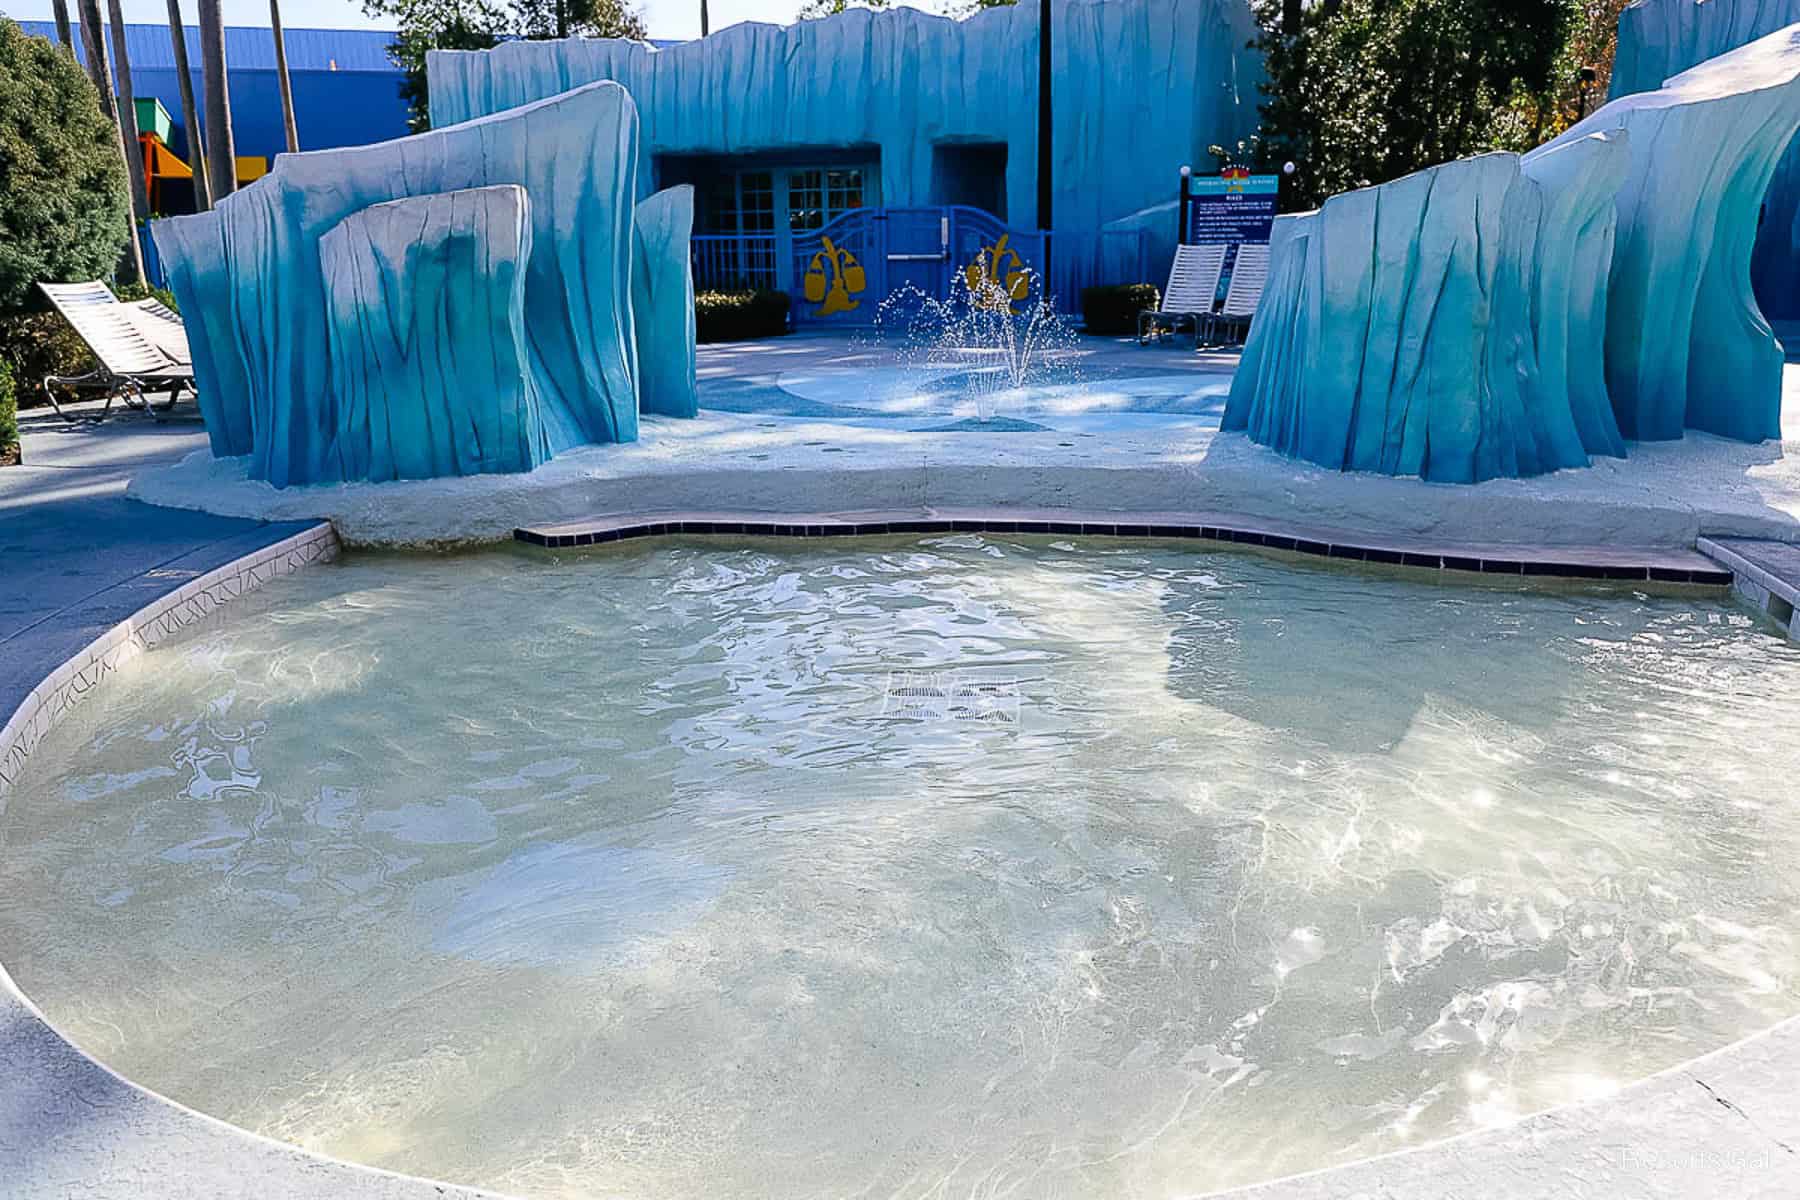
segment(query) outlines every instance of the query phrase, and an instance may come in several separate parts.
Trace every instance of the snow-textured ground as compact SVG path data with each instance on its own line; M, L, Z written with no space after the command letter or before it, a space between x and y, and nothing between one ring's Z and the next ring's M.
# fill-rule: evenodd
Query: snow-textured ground
M1464 545L1687 547L1702 533L1800 541L1800 365L1788 366L1785 440L1751 446L1691 432L1683 441L1632 445L1629 457L1530 479L1451 485L1318 469L1217 430L1219 399L1232 364L1173 349L1146 349L1087 338L1091 400L1063 387L1031 406L1029 431L950 431L909 406L840 416L848 367L877 367L875 396L894 394L879 357L844 340L816 336L702 349L701 415L695 420L645 417L639 442L579 448L529 474L278 489L247 478L242 459L215 460L203 451L138 474L128 494L149 503L261 519L330 518L349 544L400 546L479 542L508 538L514 528L616 513L733 510L806 513L1008 506L1220 514L1354 533Z

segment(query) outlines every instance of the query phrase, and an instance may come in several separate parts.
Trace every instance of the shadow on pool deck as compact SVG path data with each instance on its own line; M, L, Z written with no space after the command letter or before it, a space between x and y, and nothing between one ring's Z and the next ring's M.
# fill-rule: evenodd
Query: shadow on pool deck
M310 522L270 523L153 506L126 499L125 488L132 474L147 466L173 462L206 444L203 428L192 418L160 424L136 412L123 415L116 414L105 423L69 425L47 410L28 410L20 420L25 463L0 470L0 711L10 713L31 688L74 653L150 598L141 588L109 596L107 591L134 580L146 580L155 594L173 590L193 575L308 528Z

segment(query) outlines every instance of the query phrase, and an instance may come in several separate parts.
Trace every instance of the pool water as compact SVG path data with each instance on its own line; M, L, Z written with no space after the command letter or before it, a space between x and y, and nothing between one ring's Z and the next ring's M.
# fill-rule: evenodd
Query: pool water
M245 1127L359 1162L525 1194L655 1197L1178 1196L1393 1150L1610 1090L1798 1012L1800 653L1715 596L1447 584L1417 574L1325 569L1185 545L967 535L812 542L661 541L574 555L361 556L285 579L132 665L50 736L0 817L0 963L77 1044L145 1085Z

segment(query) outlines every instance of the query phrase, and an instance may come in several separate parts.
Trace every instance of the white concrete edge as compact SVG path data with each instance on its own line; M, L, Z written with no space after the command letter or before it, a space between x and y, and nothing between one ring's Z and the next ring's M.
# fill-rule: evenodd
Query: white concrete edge
M1249 1186L1200 1194L1211 1200L1300 1200L1453 1197L1530 1200L1559 1196L1684 1197L1725 1193L1748 1200L1800 1195L1800 1092L1791 1083L1800 1070L1800 1015L1727 1046L1631 1083L1609 1095L1526 1116L1514 1122ZM46 1032L76 1065L154 1109L147 1136L172 1143L158 1158L200 1173L166 1194L215 1195L393 1197L397 1200L493 1197L492 1193L349 1162L266 1137L199 1112L130 1081L62 1035L0 965L0 1018L10 1002L39 1027L23 1034L0 1025L0 1062L7 1056L7 1042ZM0 731L0 762L11 774L0 782L0 802L44 734L122 663L281 575L336 557L340 545L331 525L322 525L241 557L153 601L76 653L29 693ZM80 1180L80 1192L97 1200L143 1196L144 1165L127 1165L110 1145L89 1156L105 1175ZM198 1161L177 1129L200 1130L209 1149L233 1161ZM8 1085L75 1089L79 1079L15 1079ZM18 1193L23 1196L63 1194L46 1187Z
M1790 581L1776 576L1732 549L1706 536L1696 538L1696 550L1733 573L1732 592L1742 602L1781 627L1790 640L1800 643L1800 588ZM1785 618L1777 600L1786 603Z
M96 685L127 662L176 633L276 577L336 556L340 545L330 524L320 524L214 569L153 600L112 627L60 665L30 691L0 729L0 813L27 759L50 729Z

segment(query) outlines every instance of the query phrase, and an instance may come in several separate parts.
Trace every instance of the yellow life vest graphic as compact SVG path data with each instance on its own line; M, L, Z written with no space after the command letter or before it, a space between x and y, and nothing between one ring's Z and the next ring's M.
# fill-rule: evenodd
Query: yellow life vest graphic
M978 307L1015 312L1014 302L1026 300L1030 290L1030 274L1020 255L1009 246L1010 234L1003 234L993 246L981 250L964 271L965 282Z
M823 236L821 249L812 256L803 281L806 302L823 305L815 311L814 316L823 317L854 310L861 302L851 297L866 290L867 283L864 269L850 251L833 243L829 236Z

